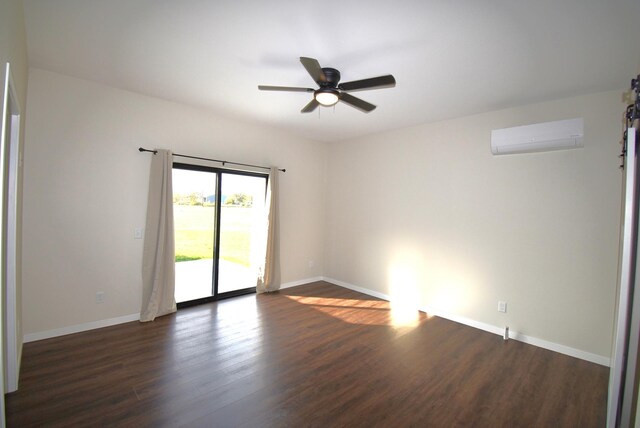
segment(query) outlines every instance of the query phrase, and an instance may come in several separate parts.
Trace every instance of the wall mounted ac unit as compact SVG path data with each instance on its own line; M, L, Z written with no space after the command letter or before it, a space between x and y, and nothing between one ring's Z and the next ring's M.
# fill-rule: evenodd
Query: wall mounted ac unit
M583 146L584 124L583 118L577 118L575 119L563 120L495 130L491 131L491 150L494 155L537 152L578 148Z

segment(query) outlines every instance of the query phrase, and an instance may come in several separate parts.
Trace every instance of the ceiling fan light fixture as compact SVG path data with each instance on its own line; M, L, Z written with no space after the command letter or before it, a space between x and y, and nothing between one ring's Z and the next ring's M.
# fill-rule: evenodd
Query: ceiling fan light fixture
M314 92L314 97L316 101L320 104L324 106L332 106L336 104L339 100L339 93L336 89L328 88L320 88Z

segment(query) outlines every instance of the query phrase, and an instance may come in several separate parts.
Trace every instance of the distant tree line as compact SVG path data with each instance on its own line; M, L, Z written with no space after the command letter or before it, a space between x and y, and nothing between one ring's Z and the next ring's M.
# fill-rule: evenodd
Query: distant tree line
M193 192L191 193L174 193L173 198L173 203L177 205L202 206L205 204L205 199L202 192Z
M226 198L224 204L229 205L247 207L251 207L253 201L252 196L241 193L234 193Z
M215 206L214 200L211 196L205 197L202 192L193 192L191 193L174 193L173 198L173 204L177 205L196 206ZM250 207L252 206L253 200L252 196L242 193L235 193L225 197L223 195L223 205L231 206Z

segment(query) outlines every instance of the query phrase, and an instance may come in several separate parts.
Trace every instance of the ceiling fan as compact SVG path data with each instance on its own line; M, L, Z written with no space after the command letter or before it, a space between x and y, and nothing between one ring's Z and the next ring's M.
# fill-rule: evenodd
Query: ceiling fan
M328 107L335 105L339 100L366 113L370 112L376 108L376 106L361 99L353 96L348 93L353 91L377 89L394 87L396 83L395 79L392 75L388 75L353 81L340 83L340 72L333 68L326 67L322 68L315 58L300 57L300 61L310 75L319 87L318 89L295 87L273 86L259 85L257 89L268 91L312 92L314 97L300 112L307 113L314 111L320 105Z

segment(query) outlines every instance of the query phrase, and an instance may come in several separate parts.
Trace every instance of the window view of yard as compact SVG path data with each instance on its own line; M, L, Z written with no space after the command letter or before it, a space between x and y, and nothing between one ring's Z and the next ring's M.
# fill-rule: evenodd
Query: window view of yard
M174 204L175 251L176 257L176 262L213 258L214 231L215 223L215 206L191 205L182 205ZM249 266L251 221L251 207L246 207L223 204L221 220L221 251L220 258L235 263L245 266Z
M256 281L256 269L251 269L252 251L252 235L261 221L262 209L265 193L266 177L249 176L187 169L173 168L173 193L176 275L176 301L181 302L213 296L214 285L217 280L217 292L221 293L253 287ZM220 202L219 258L218 277L214 279L214 272L216 225L216 201ZM221 197L216 197L216 179L221 179Z

